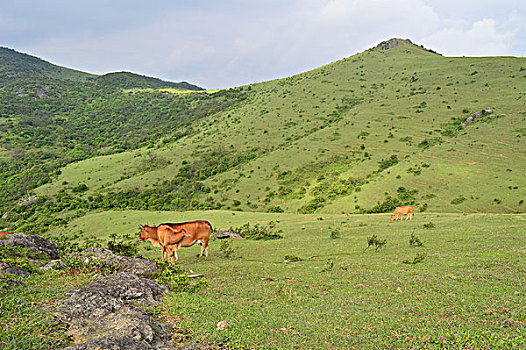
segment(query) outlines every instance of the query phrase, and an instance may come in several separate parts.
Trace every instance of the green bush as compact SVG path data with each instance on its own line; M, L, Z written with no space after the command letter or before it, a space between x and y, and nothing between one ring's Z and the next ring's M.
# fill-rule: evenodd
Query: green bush
M210 287L208 281L202 277L195 281L191 281L187 274L177 265L164 262L157 261L157 272L153 276L154 280L159 283L167 286L172 291L177 292L196 293L202 289Z
M230 227L229 231L237 233L243 237L243 238L255 240L266 240L279 239L283 236L278 232L273 232L274 226L265 226L257 224L251 227L249 222L239 227L234 228Z
M423 244L419 238L413 233L412 232L409 242L410 246L415 246L419 247L423 246Z
M375 247L375 251L376 251L385 245L387 241L386 239L382 240L378 239L377 235L373 235L373 236L367 238L367 246L364 250L363 252L364 252L370 247L374 245Z
M235 252L235 250L233 247L232 240L230 239L222 239L220 243L220 245L219 250L223 257L228 258L232 256Z
M424 261L427 256L427 254L425 253L417 253L415 257L411 260L412 259L407 259L403 261L403 263L408 264L416 264L424 262Z
M451 204L456 205L461 203L465 201L466 200L468 200L462 195L460 195L460 196L456 198L451 201Z
M131 238L130 236L126 234L121 237L119 241L117 241L117 234L114 233L109 235L110 239L107 244L107 248L117 255L121 255L131 257L139 257L137 246L130 242Z
M285 211L279 206L272 206L274 207L270 207L267 211L269 213L282 213Z
M290 255L285 255L284 260L286 262L296 262L301 261L304 259L298 256L293 254L288 254Z
M430 223L423 224L423 227L427 229L431 229L435 227L435 224L432 222L428 222Z

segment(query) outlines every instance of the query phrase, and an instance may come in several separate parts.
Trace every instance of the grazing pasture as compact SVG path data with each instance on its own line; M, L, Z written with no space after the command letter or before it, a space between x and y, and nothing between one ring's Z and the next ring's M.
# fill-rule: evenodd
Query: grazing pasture
M183 248L180 252L179 266L186 271L203 274L211 286L197 293L169 292L155 313L176 326L175 332L186 342L222 343L231 348L338 349L345 348L518 348L526 346L525 324L526 320L526 216L522 214L445 214L421 213L412 221L390 222L390 214L362 215L330 215L268 214L221 211L176 213L164 212L118 211L92 214L74 220L64 229L83 239L90 235L106 239L112 232L107 232L107 227L117 228L117 234L135 233L138 222L154 224L166 221L209 220L217 230L239 227L247 223L274 226L274 230L281 230L282 239L264 241L244 239L232 240L228 258L220 253L220 241L212 239L208 258L198 257L199 248ZM386 243L377 249L367 249L368 241L374 235ZM143 253L152 257L158 257L158 250L143 242ZM223 320L224 329L216 330L217 324Z

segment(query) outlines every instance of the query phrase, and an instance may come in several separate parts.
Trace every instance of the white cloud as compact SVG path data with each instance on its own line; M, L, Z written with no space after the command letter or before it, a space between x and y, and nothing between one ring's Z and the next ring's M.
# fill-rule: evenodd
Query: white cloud
M469 28L447 27L423 38L423 40L431 47L435 48L440 52L446 55L462 56L481 56L502 55L509 52L514 33L508 30L499 30L495 20L490 18L486 18L475 22Z
M85 2L81 12L62 6L59 0L50 0L41 4L22 7L13 5L11 11L0 12L0 42L13 47L45 58L55 63L96 73L120 70L128 70L176 81L185 80L209 88L233 86L286 76L319 66L364 50L391 37L409 38L413 41L447 55L522 55L526 44L526 8L522 1L458 0L302 0L231 0L223 2L204 0L197 2L161 1L159 7L138 1L109 3L102 0ZM41 6L46 11L45 22L40 14Z

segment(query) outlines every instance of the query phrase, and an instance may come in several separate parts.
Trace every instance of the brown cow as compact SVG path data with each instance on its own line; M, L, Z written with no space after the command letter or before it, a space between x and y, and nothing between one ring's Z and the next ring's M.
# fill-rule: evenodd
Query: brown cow
M180 223L163 223L158 226L141 225L141 232L139 238L141 240L149 240L154 246L161 247L157 232L159 227L166 226L176 230L180 230L184 229L185 235L181 243L181 247L189 247L197 243L201 244L201 249L200 256L202 256L204 251L207 257L209 248L208 243L212 229L210 222L202 220Z
M412 206L403 206L401 207L396 207L395 211L394 212L391 216L391 220L397 220L399 216L402 221L403 219L403 215L407 215L406 220L411 220L414 215L414 210Z
M182 242L185 237L192 237L188 235L184 229L175 229L167 225L160 225L157 229L157 234L159 243L161 247L162 259L164 263L164 255L167 254L170 262L174 264L173 256L175 255L175 260L178 260L177 252L180 248Z
M0 237L7 235L14 234L11 232L0 232Z
M172 257L170 248L166 248L165 243L167 241L169 246L174 245L176 246L174 251L180 249L180 244L185 233L174 230L168 226L159 227L155 226L144 225L140 227L141 231L138 239L132 241L135 242L142 240L147 240L151 242L155 247L161 247L161 256L163 263L165 259L165 254L168 254L168 259L171 259ZM171 234L175 234L177 236L172 239L168 236ZM173 240L173 244L169 243Z

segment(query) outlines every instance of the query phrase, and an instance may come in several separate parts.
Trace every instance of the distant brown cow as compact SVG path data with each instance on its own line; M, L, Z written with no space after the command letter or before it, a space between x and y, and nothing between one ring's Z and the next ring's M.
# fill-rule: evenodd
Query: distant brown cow
M197 243L201 244L201 249L200 256L202 256L204 251L207 257L209 248L208 243L212 229L210 222L202 220L180 223L163 223L157 226L142 225L139 240L148 240L155 246L163 248L159 238L158 229L164 226L166 226L179 232L183 229L185 231L183 240L180 242L180 246L185 247L189 247Z
M394 212L391 216L391 220L397 220L399 216L401 220L403 219L403 215L407 215L406 220L411 220L414 215L414 210L412 206L403 206L401 207L396 207L395 211Z
M14 234L11 232L0 232L0 237L7 235Z

